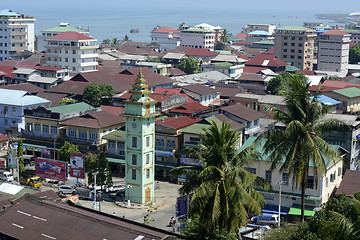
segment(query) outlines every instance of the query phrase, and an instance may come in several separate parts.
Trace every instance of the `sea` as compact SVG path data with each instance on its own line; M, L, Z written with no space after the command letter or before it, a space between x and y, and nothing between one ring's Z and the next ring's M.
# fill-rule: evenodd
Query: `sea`
M226 29L235 35L241 32L243 27L251 23L269 23L274 24L278 27L291 26L302 26L304 22L321 22L330 26L338 24L329 20L317 19L315 12L287 11L248 10L234 9L230 8L226 9L209 8L202 10L191 8L162 8L152 7L124 8L104 6L100 4L95 8L70 8L59 9L55 8L51 9L29 8L29 7L22 9L15 6L13 10L36 18L35 27L35 34L38 35L43 30L57 26L62 22L66 22L75 27L80 27L84 29L89 29L91 36L97 39L100 44L103 39L107 39L117 38L121 40L126 34L132 41L145 42L150 42L150 32L157 26L167 26L177 30L179 24L184 22L189 26L205 23L215 26L219 26ZM130 29L138 29L139 33L130 33Z

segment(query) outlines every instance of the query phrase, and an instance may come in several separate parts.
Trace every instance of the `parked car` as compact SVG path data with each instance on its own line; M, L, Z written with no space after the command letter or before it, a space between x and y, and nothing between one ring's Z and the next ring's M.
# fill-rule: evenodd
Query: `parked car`
M5 170L0 170L0 180L7 181L11 182L14 181L14 178L10 172Z
M273 214L263 213L262 214L254 217L252 217L250 222L254 224L261 225L267 225L271 227L274 227L278 225L279 220L279 216L277 214Z
M63 195L70 194L74 195L74 194L76 191L74 187L67 185L62 185L58 187L58 194Z

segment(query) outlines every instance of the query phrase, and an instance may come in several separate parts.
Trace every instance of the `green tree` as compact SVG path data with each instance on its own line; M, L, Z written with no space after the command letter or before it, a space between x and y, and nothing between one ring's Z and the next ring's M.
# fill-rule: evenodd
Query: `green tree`
M225 46L226 47L224 43L222 42L218 42L215 46L215 48L213 49L218 50L225 50Z
M225 43L229 42L230 38L233 36L232 33L228 32L227 29L223 29L223 32L220 39L221 39L221 41Z
M111 102L111 98L115 95L115 90L112 85L108 84L103 84L91 83L90 85L86 86L84 90L83 97L86 100L91 104L95 106L98 106L102 104L108 104Z
M200 72L200 69L198 61L192 58L186 58L182 60L181 60L178 66L179 68L187 74L191 74Z
M111 45L115 47L119 45L120 44L120 40L117 38L112 38L111 41Z
M24 172L25 170L23 154L24 153L23 142L21 138L18 142L17 155L18 159L19 169L20 174Z
M271 79L270 80L267 87L267 92L273 95L279 95L282 90L287 87L289 82L292 78L297 77L301 80L305 82L307 81L307 80L306 76L302 73L292 73L284 72L286 73L281 73L275 77Z
M125 35L122 40L121 42L132 41L128 36L129 35Z
M88 183L93 185L94 181L94 173L97 173L96 184L100 186L102 190L103 186L111 187L113 185L112 178L111 170L108 162L105 156L104 152L102 152L98 155L94 153L88 153L86 157L86 166L88 177Z
M324 80L336 81L339 81L339 77L337 76L326 76L325 75Z
M264 199L258 192L254 190L253 186L257 179L256 175L247 172L244 168L245 161L251 152L248 148L240 152L236 149L236 145L239 140L239 136L237 132L231 130L231 125L223 123L220 127L214 121L208 129L204 129L204 133L200 135L201 143L198 150L189 149L202 162L202 167L196 166L184 166L175 168L171 172L176 175L186 174L188 179L187 183L179 189L180 194L184 195L194 192L191 202L189 216L192 217L198 214L201 225L205 232L210 233L218 229L220 233L224 230L227 232L233 231L238 232L239 226L247 223L248 212L256 214L261 213L261 208L265 203Z
M102 45L111 45L111 40L109 39L105 39L102 41Z
M356 64L360 62L360 43L357 44L351 48L350 47L349 54L349 62L353 64Z
M284 160L280 171L289 173L300 187L301 191L301 217L304 221L305 197L305 192L308 180L309 172L309 165L315 166L315 184L317 181L317 176L321 173L326 173L325 156L333 161L341 158L335 149L322 139L322 133L331 131L335 129L339 130L348 131L349 127L344 122L334 119L320 120L328 111L328 106L323 105L316 100L316 95L312 100L308 91L310 84L301 80L300 76L292 76L288 84L287 88L282 91L283 97L284 95L287 111L285 112L272 107L272 111L277 122L282 123L285 127L276 129L268 132L266 141L263 147L265 154L269 154L270 159L272 162L272 169L275 169L277 164ZM261 140L260 136L257 140Z
M64 145L59 149L59 156L61 161L64 161L69 162L70 160L70 153L82 153L79 150L77 145L70 143L66 141L65 141Z

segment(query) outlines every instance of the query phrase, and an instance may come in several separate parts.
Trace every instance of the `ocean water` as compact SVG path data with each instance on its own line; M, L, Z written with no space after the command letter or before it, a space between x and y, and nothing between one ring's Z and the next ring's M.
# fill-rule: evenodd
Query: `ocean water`
M97 7L79 8L58 8L44 9L28 7L24 9L13 7L13 10L33 16L37 19L35 26L35 33L39 34L41 30L53 27L58 26L60 22L67 22L74 27L80 26L90 30L90 35L98 40L99 44L103 39L116 37L121 40L126 34L134 41L150 42L150 33L156 25L163 26L167 26L176 29L180 23L184 22L190 26L202 23L206 23L224 28L234 34L239 33L246 24L253 23L270 23L275 24L279 27L294 25L303 25L303 22L320 22L331 25L337 24L326 20L316 19L314 12L278 11L257 10L247 11L239 9L207 8L202 10L189 8L165 8L149 7L127 8L103 6L100 3ZM130 29L139 29L139 33L130 33Z

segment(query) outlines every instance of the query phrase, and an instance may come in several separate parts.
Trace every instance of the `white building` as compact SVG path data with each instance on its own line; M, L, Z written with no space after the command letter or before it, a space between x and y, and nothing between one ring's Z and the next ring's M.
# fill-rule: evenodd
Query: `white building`
M205 29L195 28L191 28L183 30L180 33L180 45L182 46L196 48L203 48L211 50L214 50L215 38L215 34L213 31Z
M220 100L220 93L216 90L210 87L200 84L192 84L190 85L181 86L181 87L186 94L192 98L196 100L201 104L205 106L207 106L211 105Z
M18 51L28 50L32 52L34 51L34 23L36 19L26 16L18 14L9 10L2 10L0 13L0 61L11 58L11 55Z
M163 28L158 28L153 30L151 33L151 42L160 45L160 49L161 51L165 51L170 49L174 49L178 46L180 45L180 30L175 30L169 27L161 27Z
M330 75L336 75L340 77L346 77L348 70L349 49L350 37L351 35L340 30L330 30L320 35L318 42L318 72L326 72Z
M71 27L70 28L69 23L60 23L58 27L55 27L44 30L41 31L41 34L36 36L36 47L37 51L41 52L46 50L45 46L47 42L46 39L50 37L54 36L60 33L67 32L78 32L85 35L89 35L89 31L82 29Z
M257 30L269 32L271 34L273 34L276 27L276 25L272 24L248 24L247 26L243 28L243 33L247 33L246 34Z
M98 55L97 52L98 45L95 44L97 40L89 36L76 32L64 32L57 35L51 37L47 39L46 51L47 53L47 65L51 67L59 67L68 69L74 73L84 72L97 71L97 67L98 63L96 59Z
M25 128L25 119L23 116L25 109L35 108L39 106L44 106L51 101L32 95L26 91L14 90L4 89L0 89L0 133L5 134L16 134Z

